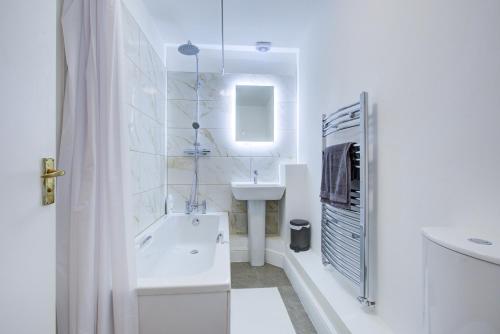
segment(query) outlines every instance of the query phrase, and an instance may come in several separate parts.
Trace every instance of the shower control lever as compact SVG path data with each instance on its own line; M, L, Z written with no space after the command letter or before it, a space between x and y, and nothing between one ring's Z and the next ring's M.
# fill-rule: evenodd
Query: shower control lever
M253 173L253 183L256 184L258 183L258 170L254 170Z
M202 214L206 214L207 209L207 205L206 200L202 200L201 204L196 201L197 202L192 203L189 200L185 202L185 213L187 214L191 214L193 211L200 212L200 208L201 208L201 212Z

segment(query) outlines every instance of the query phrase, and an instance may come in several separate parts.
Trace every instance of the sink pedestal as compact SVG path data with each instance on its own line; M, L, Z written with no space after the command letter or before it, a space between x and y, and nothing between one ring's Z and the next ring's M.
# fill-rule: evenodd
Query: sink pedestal
M248 205L248 251L251 266L263 266L265 262L265 232L266 200L272 200L276 201L281 199L285 190L285 186L278 183L263 183L241 182L232 182L231 187L234 197L238 200L246 200Z
M251 266L263 266L265 262L265 226L266 200L248 200L248 248L250 263Z

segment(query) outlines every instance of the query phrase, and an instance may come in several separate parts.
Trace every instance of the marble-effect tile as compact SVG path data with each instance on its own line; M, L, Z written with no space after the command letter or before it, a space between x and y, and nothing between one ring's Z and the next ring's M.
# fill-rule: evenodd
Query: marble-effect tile
M139 193L133 195L132 198L133 198L134 210L133 215L137 233L141 232L157 220L161 218L164 214L164 208L165 188L162 186L152 190Z
M230 212L232 192L229 185L200 185L199 190L199 196L200 200L207 200L207 210L213 212ZM185 212L185 202L189 199L191 187L191 185L176 185L168 184L168 194L172 195L174 204L174 212Z
M231 103L230 99L225 98L218 100L200 101L199 105L200 113L200 124L202 128L217 129L228 129L232 127L231 120ZM192 123L196 109L196 100L168 100L168 118L168 128L177 128L192 129Z
M211 151L208 157L203 157L199 159L200 200L206 199L209 207L213 210L229 211L231 233L240 234L247 234L247 221L246 202L238 202L232 198L230 187L231 181L247 181L251 180L253 170L259 170L259 180L265 182L279 182L279 164L296 162L296 136L297 122L296 81L294 77L267 75L241 74L227 74L223 77L217 73L201 73L199 94L200 98L200 122L199 141L202 147ZM194 134L191 125L196 108L196 75L192 72L168 72L167 93L167 106L168 114L167 121L168 189L175 199L175 210L183 212L190 192L193 172L193 159L185 156L184 150L193 146ZM234 142L234 89L236 84L267 84L275 86L275 94L278 132L274 143L267 145L260 145ZM271 204L266 213L266 233L271 234L279 234L279 212L277 205Z
M201 157L199 160L199 183L206 185L228 185L233 181L247 181L250 176L250 158L230 157L212 157ZM168 157L168 173L171 184L191 184L192 180L194 165L193 157Z
M124 100L128 119L130 161L132 184L133 216L137 233L139 233L164 215L164 202L166 194L166 149L165 145L166 127L165 123L166 87L166 71L160 58L151 45L137 23L127 9L123 6L124 34L124 46L126 58L124 62L125 80Z

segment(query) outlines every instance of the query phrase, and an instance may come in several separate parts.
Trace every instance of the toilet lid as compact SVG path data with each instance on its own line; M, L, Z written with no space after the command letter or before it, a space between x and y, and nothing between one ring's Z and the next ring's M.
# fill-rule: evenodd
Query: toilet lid
M460 253L469 256L495 264L500 265L500 233L497 231L490 231L476 228L454 227L429 227L421 229L424 237L444 247Z

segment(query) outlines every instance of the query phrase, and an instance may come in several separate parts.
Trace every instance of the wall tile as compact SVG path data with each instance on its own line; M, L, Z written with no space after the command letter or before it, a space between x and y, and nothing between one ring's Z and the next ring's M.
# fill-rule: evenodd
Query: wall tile
M247 213L247 201L245 200L237 200L233 195L232 198L231 212L236 213Z
M248 221L247 214L243 213L239 213L231 212L229 213L230 233L233 234L243 234L243 235L248 233Z
M135 89L132 102L134 107L151 117L155 119L160 122L164 122L162 115L158 114L162 108L158 105L164 101L161 95L160 89L154 86L154 85L150 80L144 73L140 74L139 82Z
M272 85L276 87L276 100L281 102L288 101L296 101L296 82L295 78L286 76L261 75L253 74L227 74L223 77L217 73L200 73L200 85L199 94L201 100L216 100L226 97L230 97L234 92L234 88L236 84ZM195 90L196 82L196 74L193 72L168 72L168 80L167 95L168 99L196 100L196 94Z
M270 213L273 212L278 212L279 210L279 201L266 201L266 212Z
M195 89L196 83L196 73L192 72L168 72L167 93L168 99L196 100L196 93ZM212 73L200 73L200 85L199 92L200 100L217 100L224 96L224 81L220 74Z
M156 154L165 154L165 129L164 125L160 123L134 108L129 106L129 112L130 116L129 121L129 141L130 149L134 151Z
M138 234L154 222L160 218L164 215L164 209L165 189L163 186L158 188L148 191L140 193L133 195L134 211L134 220L136 224L136 233Z
M166 154L165 139L166 134L165 117L165 94L166 82L165 69L161 60L155 52L138 25L125 7L123 7L125 52L127 56L125 60L125 90L124 101L127 106L126 111L129 118L129 140L133 201L134 208L133 213L137 233L139 233L161 217L164 213L164 202L166 194Z
M210 156L229 157L227 156L248 157L279 157L287 159L295 159L296 155L296 134L294 130L285 130L281 131L277 142L273 144L263 144L237 143L233 141L232 130L226 129L203 129L199 130L199 141L203 148L211 150ZM194 140L194 131L191 129L176 129L170 128L167 140L167 146L168 156L184 156L183 151L187 148L191 147Z
M136 64L139 64L139 50L140 30L138 25L130 13L125 9L123 13L124 44L125 54L130 60Z
M216 101L200 101L200 124L202 128L231 128L231 103L230 99L224 98ZM186 100L169 100L167 109L168 111L168 128L179 128L192 129L192 124L196 108L196 101Z
M235 150L229 145L230 141L228 137L230 136L230 131L223 129L208 129L202 128L199 132L199 141L202 147L210 150L210 156L222 157L235 156L251 156L251 148L247 149L246 154L236 154ZM194 131L191 129L169 129L169 134L167 140L167 150L169 156L184 156L183 151L187 148L191 148L194 141Z
M199 141L202 147L211 150L209 156L200 159L200 200L207 199L210 211L228 211L231 225L231 233L247 234L247 212L246 201L237 201L232 195L229 182L251 180L251 170L259 169L259 180L268 182L279 181L279 164L296 162L297 119L296 94L296 81L294 77L263 75L232 74L202 73L200 77L201 85L199 90L200 100L200 122ZM194 135L191 125L196 106L196 74L186 72L168 72L167 99L168 111L167 124L168 130L167 141L168 163L168 191L174 198L176 211L183 212L191 189L193 162L193 158L185 156L183 150L193 147ZM273 144L235 143L234 138L234 130L232 122L234 97L234 88L236 84L270 84L276 87L276 100L279 131ZM278 201L267 203L266 226L267 233L276 234L279 230L279 223Z
M154 155L147 153L135 152L130 152L131 156L132 187L133 194L153 189L166 184L166 164L165 157L161 155Z
M140 41L140 51L139 49L140 56L140 60L139 65L143 74L153 82L155 81L155 62L154 58L158 56L157 55L152 46L142 31L141 30Z
M266 225L265 227L266 231L266 235L275 235L279 233L279 213L277 212L266 212Z
M165 123L166 103L165 97L163 93L165 84L156 86L142 71L139 67L135 65L131 60L125 60L125 74L126 78L125 83L125 102L147 115L161 123Z
M231 208L231 203L232 193L229 185L200 185L199 190L199 196L200 200L207 200L207 210L213 212L229 212ZM173 195L174 203L174 212L185 212L185 203L189 198L191 187L191 185L168 185L168 193Z
M158 103L156 103L154 112L155 118L157 121L166 126L167 106L167 101L164 95L160 94L155 97Z
M141 73L138 66L134 62L128 58L124 59L125 85L125 95L124 93L125 102L133 107L135 104L134 102L136 91L140 85Z
M253 157L251 160L251 171L257 170L259 175L258 176L258 180L262 182L280 182L279 168L280 164L295 163L295 159L259 157Z
M234 181L235 182L248 181L250 178L250 158L226 157L201 157L199 160L199 180L200 184L227 185ZM168 157L168 171L170 184L191 184L193 175L194 161L192 157Z

